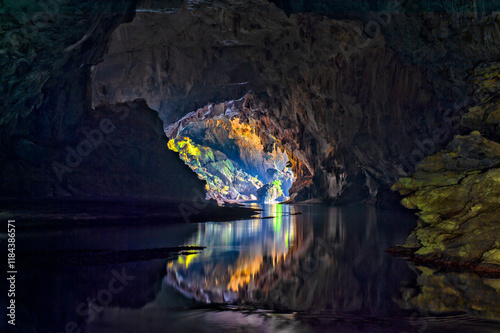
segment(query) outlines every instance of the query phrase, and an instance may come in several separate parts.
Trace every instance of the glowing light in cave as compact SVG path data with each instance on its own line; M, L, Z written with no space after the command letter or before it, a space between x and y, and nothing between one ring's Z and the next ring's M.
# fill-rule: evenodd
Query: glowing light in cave
M228 118L220 116L186 124L178 129L175 136L168 141L168 148L175 152L179 153L180 158L197 174L199 178L207 182L207 198L212 198L221 203L225 201L251 201L259 199L266 202L281 201L287 200L288 190L295 179L293 172L287 165L289 161L287 153L277 146L270 150L265 148L262 139L255 130L258 125L254 119L250 119L244 122L237 118ZM268 140L278 142L274 137L269 136Z

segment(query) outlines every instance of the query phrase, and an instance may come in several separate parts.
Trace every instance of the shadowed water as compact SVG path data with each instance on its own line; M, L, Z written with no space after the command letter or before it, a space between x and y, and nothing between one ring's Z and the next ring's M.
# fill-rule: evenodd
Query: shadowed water
M306 332L312 331L367 332L498 331L496 320L500 318L500 282L496 279L485 279L471 273L441 272L413 265L388 255L383 251L396 244L402 244L415 224L415 219L411 213L396 211L378 211L373 207L337 208L312 205L267 205L259 219L229 222L119 228L115 227L30 233L26 231L18 235L19 248L26 250L101 249L136 250L186 245L207 246L203 251L167 259L83 266L25 267L18 275L18 329L28 332L129 332Z

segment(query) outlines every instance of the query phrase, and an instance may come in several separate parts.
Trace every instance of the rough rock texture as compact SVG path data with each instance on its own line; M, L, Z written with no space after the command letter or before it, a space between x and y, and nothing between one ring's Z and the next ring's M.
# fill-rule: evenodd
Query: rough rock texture
M416 249L415 256L440 263L457 262L479 271L500 273L500 243L498 239L500 234L500 144L487 138L498 140L498 111L500 107L500 96L498 88L499 76L498 63L487 63L477 67L470 77L478 87L475 93L478 103L470 108L468 113L464 114L461 122L464 131L474 129L469 135L457 135L446 149L426 158L417 166L416 171L411 177L403 178L394 185L394 189L407 196L402 202L405 207L419 210L420 222L404 246Z
M498 240L500 229L500 144L482 138L478 132L473 132L467 136L458 136L448 145L447 150L438 153L427 158L417 166L417 171L409 178L403 178L394 186L404 194L410 194L401 202L408 208L420 210L421 223L412 235L406 245L410 247L418 247L417 255L428 256L436 256L442 260L479 261L484 264L494 263L500 266L500 244Z
M91 105L87 92L89 82L90 66L100 61L105 51L110 34L122 22L131 20L134 13L135 2L131 0L126 1L8 1L3 3L0 9L1 20L0 47L0 71L2 75L0 90L0 139L2 144L0 148L0 159L3 164L1 194L46 195L54 194L53 189L39 187L40 183L48 184L47 179L41 179L38 172L30 173L26 165L31 163L33 167L38 168L42 165L50 166L51 160L47 158L45 150L51 150L54 146L61 145L64 152L64 142L76 140L76 131ZM43 173L50 173L52 169L48 168ZM10 187L20 185L20 188Z
M167 140L164 136L163 125L156 112L142 102L91 109L90 82L90 66L98 63L106 51L110 35L119 24L133 19L136 0L108 1L6 1L0 7L0 71L2 76L0 89L0 128L1 196L67 197L137 199L160 198L192 201L196 190L203 194L204 184L167 147ZM85 130L95 134L94 140L104 139L96 146L80 145L86 138ZM123 121L117 116L124 110L130 113ZM183 183L174 179L173 174L183 179ZM111 122L99 123L105 117ZM109 135L102 130L110 130ZM82 153L78 156L78 146Z
M279 181L283 187L286 196L295 178L291 169L287 167L288 159L287 153L293 155L282 145L281 141L268 132L269 126L263 125L268 119L263 111L256 105L254 96L249 94L240 99L217 104L211 104L188 114L176 122L166 127L165 132L170 139L169 144L170 149L180 152L181 159L187 163L203 179L207 179L208 195L220 201L224 197L228 199L247 199L265 184Z
M75 130L75 139L57 143L50 146L41 146L27 139L20 139L15 146L16 159L2 162L1 178L5 179L3 191L13 196L32 194L39 196L63 196L95 198L148 199L167 199L181 201L192 201L198 193L204 193L205 183L180 160L176 153L167 149L168 140L163 133L163 124L156 111L149 109L143 99L137 101L114 105L102 105L88 112ZM178 178L184 180L179 183Z
M265 203L271 203L275 202L279 200L283 197L283 192L281 188L281 184L277 181L270 184L267 184L261 187L257 192L257 197L260 202Z
M144 98L165 123L171 123L206 103L237 99L252 89L267 114L267 122L290 153L291 164L308 173L298 179L298 198L319 197L333 203L344 204L381 197L399 177L408 175L422 158L444 147L450 140L456 129L448 124L472 102L469 94L473 88L465 79L469 70L479 63L497 58L500 41L497 2L463 1L449 5L444 1L401 2L397 1L356 1L347 5L342 1L274 1L286 11L266 0L188 1L142 1L133 21L115 30L108 45L110 34L118 24L132 20L135 1L7 1L1 8L0 62L2 73L0 135L2 160L18 160L15 147L25 145L27 140L42 148L63 143L76 140L77 130L91 107L103 100L114 103ZM424 140L436 137L431 146L421 147ZM497 120L486 118L485 123Z
M480 103L480 105L469 108L467 113L463 115L460 123L464 131L473 130L478 130L486 137L500 143L500 62L494 62L492 63L484 63L477 66L471 74L470 79L477 87L475 94L477 99Z
M245 172L236 165L223 153L218 150L214 150L209 147L196 144L188 137L181 136L170 140L168 144L169 148L173 151L179 153L180 158L207 183L207 196L221 202L228 200L248 200L255 197L256 192L263 184L259 179Z
M1 23L0 46L0 66L2 74L0 102L2 106L0 120L1 129L10 133L21 130L27 132L36 127L36 136L43 138L59 138L67 134L79 120L90 101L86 99L89 74L89 66L99 62L106 49L110 34L120 23L131 20L134 14L135 0L107 1L63 1L5 1L0 10Z
M289 12L315 12L327 15L336 19L312 13L287 15L273 4L262 0L187 3L175 13L139 12L132 23L122 25L114 32L107 56L93 71L93 100L123 101L142 96L167 124L175 121L188 112L210 102L236 99L251 89L268 112L268 117L277 123L289 140L283 144L308 168L309 193L298 197L319 197L338 204L346 204L375 197L394 183L399 177L407 175L422 158L445 146L456 130L447 121L471 102L468 93L471 88L463 80L467 71L478 62L497 57L500 44L498 20L487 7L477 15L466 10L458 11L458 16L419 4L394 2L395 6L389 8L384 19L370 8L365 1L353 3L353 8L343 11L329 5L296 7L294 1L288 2ZM432 149L422 149L419 145L423 139L434 137L438 128L440 140L433 140ZM375 21L381 33L371 31ZM298 177L298 183L307 181Z

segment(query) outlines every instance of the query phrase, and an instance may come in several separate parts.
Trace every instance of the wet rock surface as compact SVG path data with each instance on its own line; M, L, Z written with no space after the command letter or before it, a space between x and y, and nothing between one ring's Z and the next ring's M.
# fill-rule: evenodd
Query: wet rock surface
M306 166L311 186L301 188L298 199L321 198L332 203L343 204L388 197L384 194L399 177L408 175L422 158L446 146L457 130L447 120L455 120L470 102L469 93L472 88L464 80L468 71L478 62L496 57L498 53L498 21L489 8L480 8L479 18L464 8L458 8L458 15L439 11L431 5L394 2L395 7L373 6L368 1L345 4L337 1L312 5L295 2L275 2L290 15L268 2L255 0L243 3L236 1L215 4L203 2L187 5L172 13L141 12L137 14L133 22L120 26L113 35L108 54L93 72L93 100L123 101L140 96L144 98L166 123L176 121L189 111L211 102L239 98L251 89L264 105L269 119L277 124L290 151ZM433 147L429 150L418 145L427 138L432 138ZM366 30L375 23L381 28L373 34ZM439 139L434 140L437 128Z
M189 113L178 121L166 127L165 132L170 139L169 144L170 149L180 154L180 158L187 164L203 179L207 181L207 196L219 201L228 200L255 200L258 196L258 190L267 184L275 182L280 185L280 193L272 199L289 194L288 190L294 181L295 177L290 166L288 154L292 155L282 143L280 139L273 136L266 127L260 125L266 121L265 113L257 106L254 95L249 94L240 99L221 103L208 105L194 112Z
M253 90L266 115L260 124L290 151L290 159L299 177L296 200L319 198L333 204L348 204L391 197L386 192L400 177L409 175L421 159L445 147L458 130L452 125L473 103L474 82L466 77L477 64L498 58L499 26L496 3L465 2L451 6L439 1L406 2L278 1L145 1L139 3L134 17L135 1L59 2L54 1L11 3L2 8L2 43L2 79L1 159L15 159L20 167L43 156L52 144L76 140L77 131L91 109L104 100L111 104L142 98L169 124L207 103L234 100ZM493 141L498 135L497 113L493 106L483 106L484 111L473 110L463 120L463 128L490 128L480 133ZM65 193L42 188L28 177L22 191L31 195L52 192L59 196ZM121 191L129 191L125 183Z
M472 79L477 86L475 94L478 103L470 108L462 118L463 131L475 130L466 135L457 135L448 145L446 149L424 159L416 168L416 172L409 177L400 179L393 188L406 196L401 203L408 208L419 210L420 223L409 237L404 247L415 249L415 259L451 266L461 266L484 273L500 274L500 244L498 240L500 233L500 146L496 132L498 126L494 120L500 103L497 87L498 83L498 62L479 65L473 72Z

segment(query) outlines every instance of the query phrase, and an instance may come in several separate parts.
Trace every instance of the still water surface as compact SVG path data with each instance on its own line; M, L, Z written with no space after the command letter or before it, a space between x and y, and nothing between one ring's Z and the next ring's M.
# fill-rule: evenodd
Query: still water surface
M143 228L139 227L86 229L45 232L26 232L17 234L19 247L25 250L107 249L126 250L170 247L184 245L206 246L206 250L169 259L116 264L44 268L40 267L26 268L18 277L18 331L35 332L145 332L441 332L499 332L500 328L496 320L500 319L500 280L483 278L471 273L450 273L419 267L388 255L383 251L396 244L402 244L415 225L415 218L411 213L398 211L379 211L372 207L340 208L311 205L263 205L262 218L231 222L167 225Z

